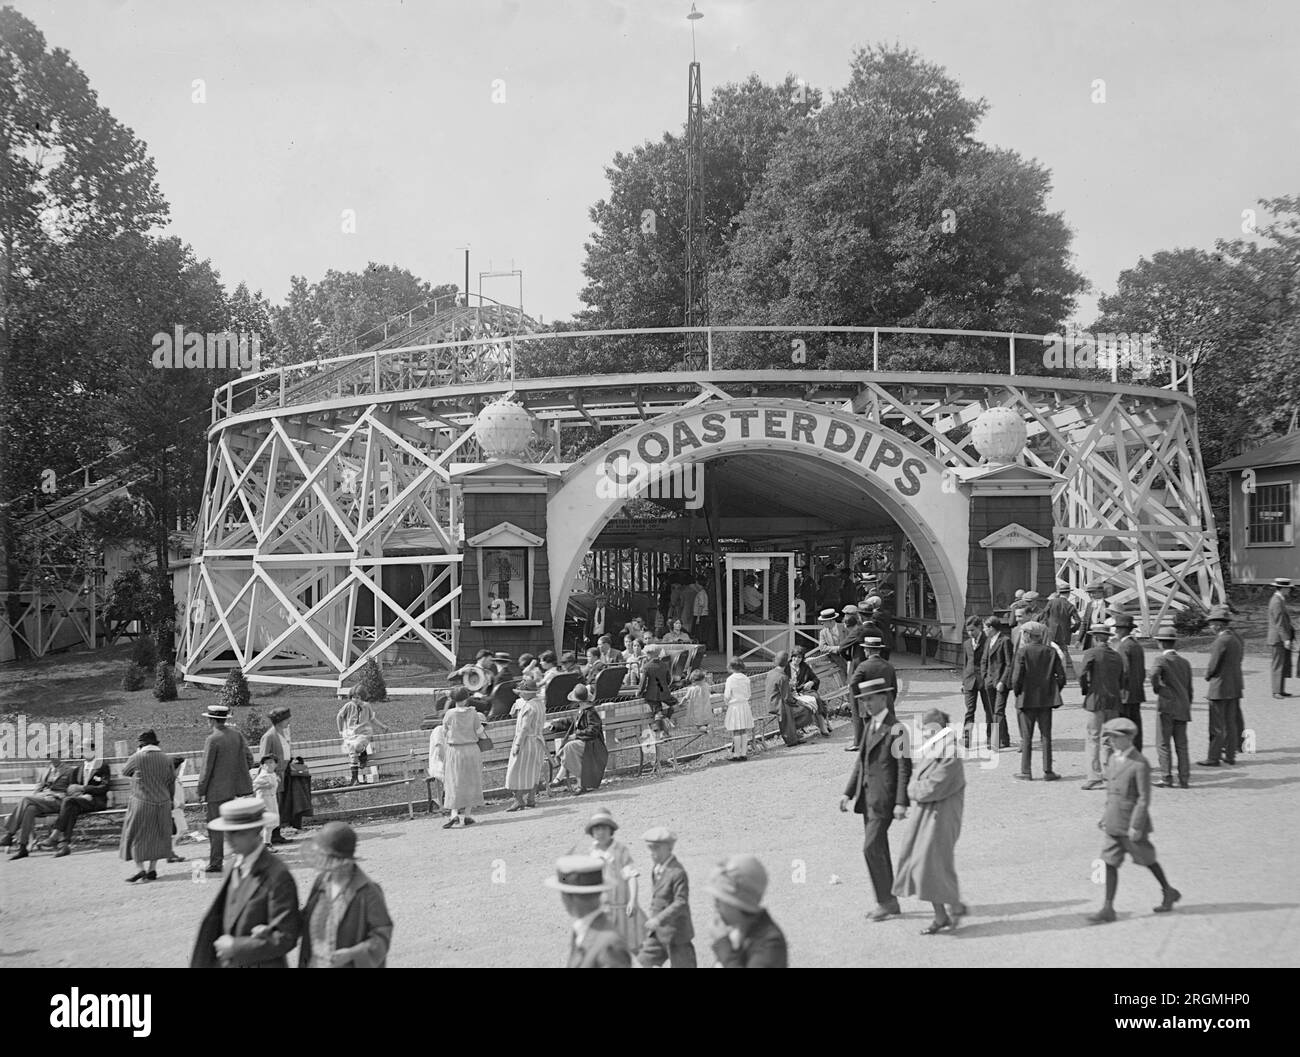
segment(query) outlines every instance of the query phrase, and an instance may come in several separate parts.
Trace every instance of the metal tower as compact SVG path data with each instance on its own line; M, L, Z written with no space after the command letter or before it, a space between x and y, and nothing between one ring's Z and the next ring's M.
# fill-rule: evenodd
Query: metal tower
M692 41L692 59L688 73L687 182L684 270L684 326L704 326L708 324L707 267L703 243L703 159L702 94L700 68L695 52L694 22L703 17L693 4L687 18L691 21ZM700 335L686 335L683 364L687 370L703 370L705 365L705 341Z

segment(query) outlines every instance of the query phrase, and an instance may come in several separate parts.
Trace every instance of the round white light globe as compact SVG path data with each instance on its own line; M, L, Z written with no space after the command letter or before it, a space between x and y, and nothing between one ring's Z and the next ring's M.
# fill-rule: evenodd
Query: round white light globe
M992 407L983 411L971 426L971 440L978 452L991 463L1013 463L1027 444L1027 428L1021 416L1012 409L1004 407Z

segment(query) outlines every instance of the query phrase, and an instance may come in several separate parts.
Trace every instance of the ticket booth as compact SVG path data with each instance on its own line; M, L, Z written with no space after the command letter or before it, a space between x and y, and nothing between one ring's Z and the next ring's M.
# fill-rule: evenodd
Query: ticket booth
M727 654L749 664L757 665L771 660L778 652L790 650L795 642L795 555L791 552L773 553L742 553L725 555L726 614Z

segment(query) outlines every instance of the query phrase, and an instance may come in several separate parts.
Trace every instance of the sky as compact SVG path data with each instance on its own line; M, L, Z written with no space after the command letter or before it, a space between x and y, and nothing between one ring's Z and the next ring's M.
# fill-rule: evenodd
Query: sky
M316 281L327 269L360 270L369 261L401 265L433 283L463 281L463 246L470 245L472 289L480 271L521 270L524 311L549 321L578 311L589 207L608 191L604 170L616 152L683 128L691 44L688 0L557 0L398 3L387 0L16 0L50 45L67 49L111 113L147 143L172 214L168 229L213 263L231 289L240 279L279 303L295 273ZM874 43L900 43L945 68L967 94L990 103L979 138L1042 162L1054 175L1050 204L1072 227L1075 264L1093 284L1075 315L1085 325L1094 319L1097 295L1114 289L1119 271L1160 250L1242 236L1243 214L1262 199L1300 191L1300 5L1293 2L978 0L908 3L884 0L697 0L705 18L694 23L704 90L756 74L769 83L792 73L822 90L844 85L854 49ZM485 278L482 293L513 304L519 298L518 278Z

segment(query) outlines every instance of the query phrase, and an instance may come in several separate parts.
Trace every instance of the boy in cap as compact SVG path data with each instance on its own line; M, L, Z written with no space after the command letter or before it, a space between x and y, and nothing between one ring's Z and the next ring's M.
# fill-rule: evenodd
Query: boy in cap
M1268 606L1268 629L1266 641L1272 652L1271 663L1272 696L1276 699L1293 696L1285 691L1285 680L1292 675L1291 651L1294 647L1294 631L1286 605L1292 586L1290 578L1278 577L1272 581L1276 591L1270 598Z
M1148 837L1152 828L1149 811L1151 769L1149 762L1132 745L1137 726L1126 718L1121 717L1107 721L1102 728L1102 737L1110 743L1112 753L1106 768L1107 799L1103 816L1097 825L1107 836L1100 856L1105 866L1105 895L1102 909L1086 918L1091 925L1116 921L1113 905L1118 883L1118 869L1127 854L1135 863L1148 867L1161 886L1163 902L1154 908L1155 913L1169 913L1182 895L1170 885L1156 858L1156 852Z
M1198 762L1198 766L1219 767L1222 760L1234 765L1241 737L1240 699L1243 691L1242 658L1242 642L1229 630L1230 616L1226 606L1218 605L1211 609L1208 621L1216 633L1205 670L1208 688L1210 743L1206 760Z
M713 896L718 920L714 928L714 941L712 946L721 968L788 968L788 952L784 935L761 904L768 880L766 872L760 861L752 855L733 855L716 869L706 889Z
M588 855L569 855L556 860L556 877L545 879L544 885L562 893L562 902L572 921L572 931L566 968L631 968L631 957L624 939L612 927L602 908L602 898L608 886L604 879L604 860Z
M1085 696L1083 707L1087 712L1086 743L1088 758L1089 776L1081 788L1089 790L1102 788L1104 784L1104 768L1110 752L1109 743L1100 736L1105 723L1119 716L1121 687L1124 670L1123 659L1109 645L1112 630L1108 625L1099 623L1089 628L1093 644L1083 655L1079 683Z
M689 882L686 872L674 855L676 835L661 825L648 830L643 836L653 863L650 913L645 923L646 938L637 957L641 967L661 967L666 960L672 968L698 967L693 943L694 933L689 904Z
M1158 740L1157 745L1158 763L1163 773L1159 786L1170 788L1174 785L1170 742L1172 738L1178 761L1178 781L1181 788L1188 788L1190 768L1187 735L1187 727L1191 713L1192 671L1189 662L1176 651L1176 629L1171 625L1165 625L1157 630L1157 642L1163 653L1155 661L1150 678L1151 686L1157 697Z

